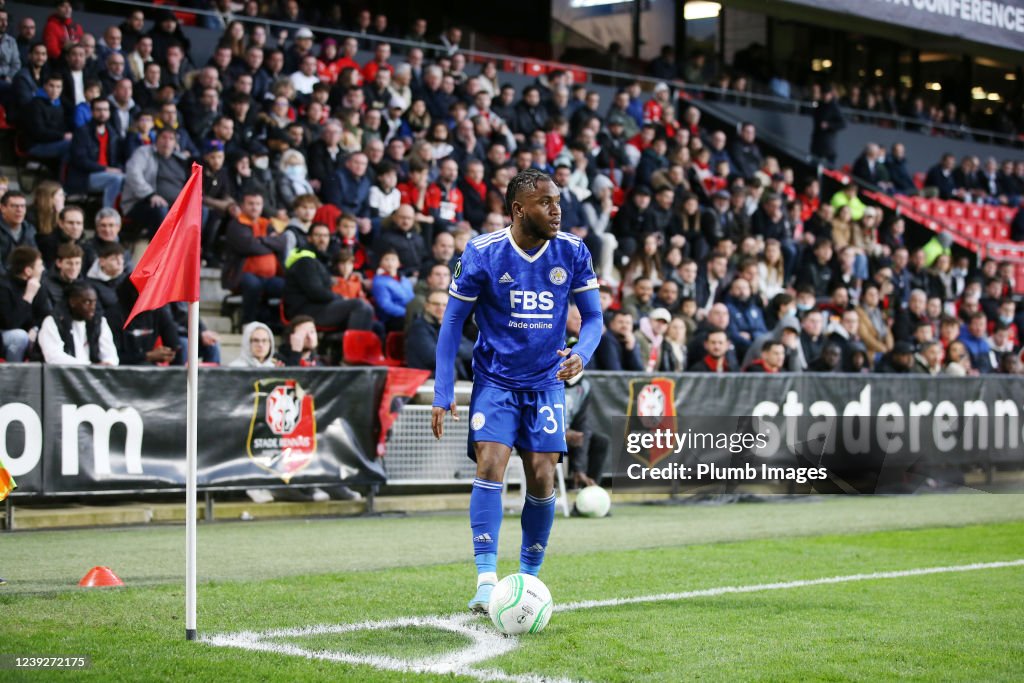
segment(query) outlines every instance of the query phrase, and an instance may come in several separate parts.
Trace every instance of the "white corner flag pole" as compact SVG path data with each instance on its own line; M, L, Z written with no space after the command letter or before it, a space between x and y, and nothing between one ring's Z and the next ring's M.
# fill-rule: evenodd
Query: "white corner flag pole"
M199 332L199 301L189 302L188 325L187 397L186 415L187 433L186 522L186 614L185 619L186 639L192 641L197 639L197 561L197 419L199 346L201 342Z

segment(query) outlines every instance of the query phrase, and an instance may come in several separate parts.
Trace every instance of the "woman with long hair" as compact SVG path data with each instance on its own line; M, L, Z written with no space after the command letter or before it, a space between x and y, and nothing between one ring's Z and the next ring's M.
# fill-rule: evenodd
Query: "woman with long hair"
M61 184L51 180L44 180L38 184L33 194L33 204L27 219L36 226L38 235L47 235L53 233L57 228L57 222L60 211L64 208L66 196Z
M634 283L638 278L645 277L649 278L656 289L662 281L661 233L651 232L646 234L642 242L631 257L625 271L623 279L624 288L631 292Z
M232 20L228 25L220 44L227 46L231 49L232 55L235 59L244 59L246 47L246 34L244 25L236 20Z
M959 340L955 340L948 344L946 366L943 372L947 375L956 376L970 376L979 375L978 371L973 368L970 354L965 344Z
M781 244L777 239L771 238L765 241L765 247L757 265L758 279L758 289L765 300L770 301L778 294L785 291L785 279Z
M678 316L672 318L661 344L657 372L683 372L687 366L687 327L684 319Z

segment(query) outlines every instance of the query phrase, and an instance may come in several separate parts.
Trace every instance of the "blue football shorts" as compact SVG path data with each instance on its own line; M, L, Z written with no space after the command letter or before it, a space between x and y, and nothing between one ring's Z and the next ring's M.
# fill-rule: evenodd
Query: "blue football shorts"
M468 445L468 456L476 461L474 442L496 442L523 451L542 453L546 452L564 454L567 449L565 437L565 396L563 387L541 391L521 390L513 391L475 384L472 392L469 411L470 419Z

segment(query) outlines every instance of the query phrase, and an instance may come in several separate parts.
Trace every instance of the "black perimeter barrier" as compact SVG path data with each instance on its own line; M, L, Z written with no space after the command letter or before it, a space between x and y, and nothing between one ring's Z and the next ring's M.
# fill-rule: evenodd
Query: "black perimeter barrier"
M934 378L912 375L639 375L623 373L587 373L593 424L611 441L612 457L606 470L617 486L630 485L637 470L685 466L827 468L827 481L799 482L815 492L877 493L938 471L1021 469L1024 465L1024 382L1012 377ZM0 457L18 484L14 497L27 497L181 491L185 481L185 374L181 369L72 367L0 364ZM202 491L281 485L318 486L337 484L372 487L386 483L384 460L378 457L379 407L388 371L379 368L259 369L204 368L199 371L198 484ZM698 481L677 478L683 489L718 481L714 471ZM657 443L653 436L668 431L674 441ZM699 440L713 433L720 439Z

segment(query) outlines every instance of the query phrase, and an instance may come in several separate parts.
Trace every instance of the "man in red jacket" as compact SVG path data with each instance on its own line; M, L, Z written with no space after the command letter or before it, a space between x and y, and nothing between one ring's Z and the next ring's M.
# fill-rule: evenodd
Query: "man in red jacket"
M72 6L70 0L58 0L55 12L47 20L44 30L43 39L50 60L58 60L63 53L64 48L67 43L77 43L82 40L83 32L82 26L72 20Z

